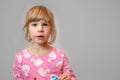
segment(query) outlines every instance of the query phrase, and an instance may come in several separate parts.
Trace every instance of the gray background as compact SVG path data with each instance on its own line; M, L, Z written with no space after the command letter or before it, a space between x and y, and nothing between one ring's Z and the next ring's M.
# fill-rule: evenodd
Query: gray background
M120 0L0 0L0 80L13 80L13 71L12 73L13 63L14 57L16 53L27 47L28 43L25 39L24 36L23 26L25 21L25 17L26 13L30 7L41 4L46 6L50 8L53 12L55 17L55 21L58 33L56 43L53 45L57 48L59 48L65 51L68 56L69 59L74 72L78 79L79 80L120 80L120 27Z

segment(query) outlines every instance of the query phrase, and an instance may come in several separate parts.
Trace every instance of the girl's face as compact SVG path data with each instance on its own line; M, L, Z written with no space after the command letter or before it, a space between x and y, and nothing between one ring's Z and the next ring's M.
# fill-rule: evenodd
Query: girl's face
M51 32L51 28L49 23L44 20L39 20L41 21L34 21L30 23L29 24L29 29L28 27L29 32L29 36L30 36L32 42L34 43L41 44L41 45L44 44L48 43L48 40Z

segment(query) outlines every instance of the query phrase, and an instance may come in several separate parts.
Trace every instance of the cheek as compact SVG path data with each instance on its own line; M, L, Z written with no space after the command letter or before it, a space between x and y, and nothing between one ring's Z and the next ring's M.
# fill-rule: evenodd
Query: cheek
M51 33L50 29L49 31L48 29L46 32L48 39L50 37Z
M35 33L33 33L35 32L31 30L30 29L28 33L31 38L33 38Z
M30 30L28 30L30 35L34 35L35 34L35 30L31 28L28 29Z

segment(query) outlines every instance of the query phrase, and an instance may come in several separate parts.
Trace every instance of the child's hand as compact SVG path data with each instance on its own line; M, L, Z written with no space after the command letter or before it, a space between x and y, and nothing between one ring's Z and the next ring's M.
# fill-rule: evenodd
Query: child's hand
M63 73L59 78L59 80L71 80L71 78L69 74L67 73Z

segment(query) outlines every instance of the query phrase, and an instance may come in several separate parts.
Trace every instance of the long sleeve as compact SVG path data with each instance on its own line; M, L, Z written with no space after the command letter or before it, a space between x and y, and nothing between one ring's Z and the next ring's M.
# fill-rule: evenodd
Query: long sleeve
M20 56L16 56L14 60L13 73L14 71L14 80L24 80L23 77L22 73L21 68L22 57Z
M69 60L68 59L66 55L65 54L64 52L63 63L64 61L63 66L63 73L69 73L71 77L71 80L77 80L73 72L71 67L70 66Z

